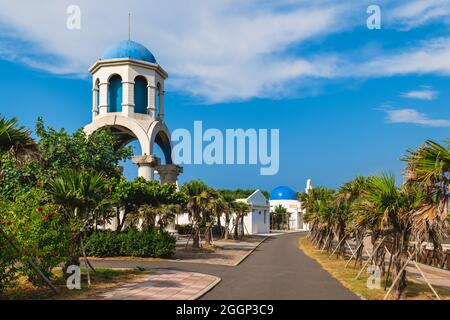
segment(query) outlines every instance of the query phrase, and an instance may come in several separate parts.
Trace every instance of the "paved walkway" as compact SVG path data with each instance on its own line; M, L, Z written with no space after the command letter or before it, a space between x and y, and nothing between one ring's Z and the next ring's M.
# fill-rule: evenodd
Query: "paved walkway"
M192 272L187 272L171 270L154 270L151 274L136 281L131 282L111 291L95 296L94 299L109 300L194 300L200 297L218 283L220 279L214 276Z
M195 272L217 276L222 280L217 286L203 296L202 299L213 299L217 300L232 299L344 299L360 299L326 272L317 262L303 254L298 248L299 233L292 233L267 238L250 256L237 266L210 265L195 263L177 263L161 261L91 261L96 267L125 268L143 267L153 270Z

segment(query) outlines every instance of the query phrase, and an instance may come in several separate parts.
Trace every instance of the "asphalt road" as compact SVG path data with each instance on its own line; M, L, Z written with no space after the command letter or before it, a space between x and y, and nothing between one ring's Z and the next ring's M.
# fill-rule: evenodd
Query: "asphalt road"
M257 248L250 256L237 266L224 266L188 263L168 262L98 261L92 261L93 265L99 267L110 267L114 268L125 267L133 268L137 266L148 268L168 268L178 270L199 272L214 275L219 277L223 280L214 288L201 298L204 299L225 300L238 299L265 299L270 300L285 299L289 300L296 299L317 299L336 300L359 299L358 297L333 278L316 262L305 255L298 248L297 244L300 233L293 233L278 236L270 237Z

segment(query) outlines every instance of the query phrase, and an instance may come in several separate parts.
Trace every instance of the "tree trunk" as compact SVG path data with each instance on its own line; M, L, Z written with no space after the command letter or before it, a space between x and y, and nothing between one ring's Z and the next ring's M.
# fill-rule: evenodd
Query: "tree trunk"
M217 214L217 226L220 233L221 235L222 233L222 228L221 221L220 217L221 219L221 214Z
M395 252L393 258L393 279L395 279L404 265L407 260L408 256L408 248L409 236L404 232L399 233L400 235L395 242ZM406 282L406 270L407 269L403 270L399 279L394 287L396 299L399 300L401 297L407 285Z
M243 238L244 236L244 216L241 216L240 221L240 237Z
M200 237L200 232L199 228L197 224L196 223L193 227L193 247L196 248L200 248L200 240L199 235Z
M222 237L226 240L228 240L229 236L229 225L230 221L229 217L226 217L224 233L224 237Z
M236 217L234 219L234 239L237 239L238 237L238 231L239 221L239 217L237 214Z

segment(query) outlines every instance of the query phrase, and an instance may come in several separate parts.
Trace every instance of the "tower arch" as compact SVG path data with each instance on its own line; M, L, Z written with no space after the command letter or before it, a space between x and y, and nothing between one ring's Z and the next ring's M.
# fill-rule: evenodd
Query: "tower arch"
M122 95L123 91L122 86L122 77L118 74L113 74L109 79L108 84L109 82L108 89L108 112L121 112L122 110L122 99L123 101Z
M136 113L143 114L147 114L148 105L148 83L147 79L143 76L142 75L138 75L134 80L134 101L135 107L134 112Z

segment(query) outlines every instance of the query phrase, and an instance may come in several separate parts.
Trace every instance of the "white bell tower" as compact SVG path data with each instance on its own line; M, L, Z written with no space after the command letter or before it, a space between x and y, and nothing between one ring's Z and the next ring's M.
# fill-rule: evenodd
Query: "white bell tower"
M153 179L154 170L158 171L162 183L176 183L178 175L182 172L182 167L173 164L171 155L172 147L169 131L164 121L164 82L168 75L164 69L158 64L154 56L145 46L130 40L126 40L117 43L110 47L94 65L90 67L89 71L92 75L93 92L92 107L92 122L84 128L88 134L102 127L109 127L123 145L137 139L141 145L142 155L133 156L133 162L138 165L138 175L148 180ZM158 144L164 153L164 164L154 154L154 143Z

